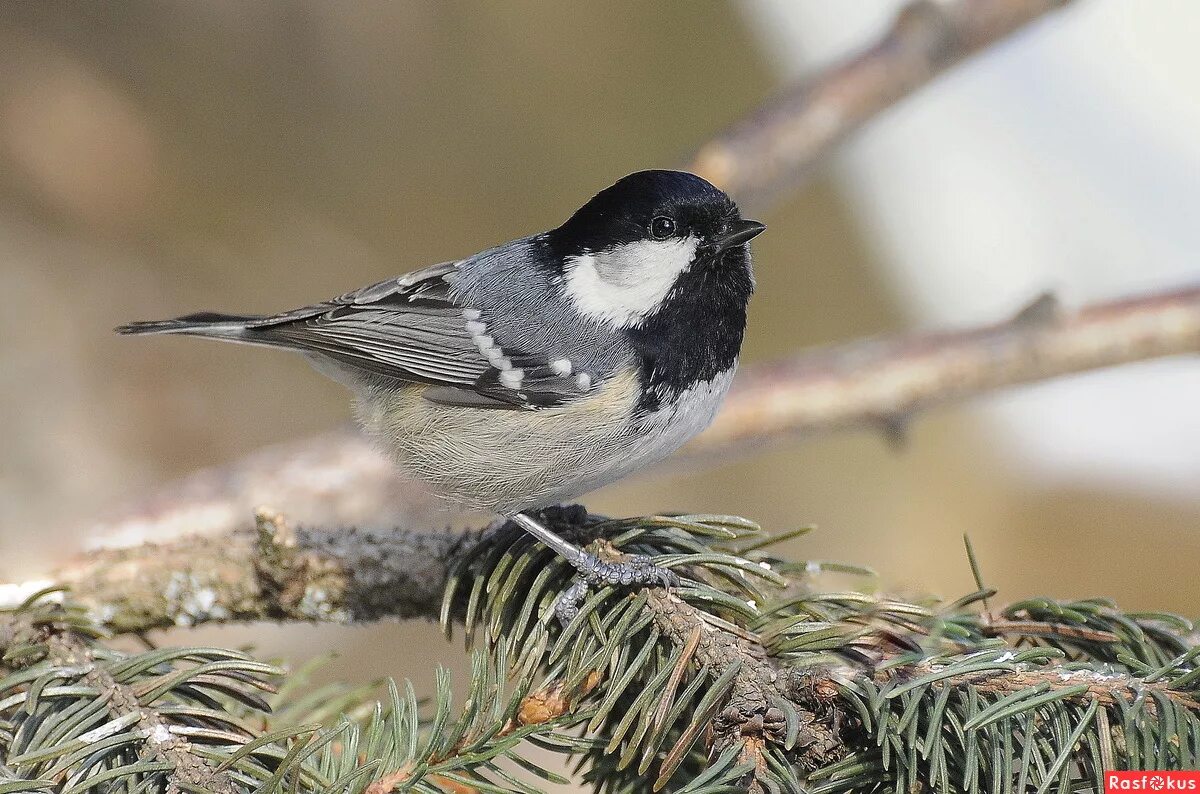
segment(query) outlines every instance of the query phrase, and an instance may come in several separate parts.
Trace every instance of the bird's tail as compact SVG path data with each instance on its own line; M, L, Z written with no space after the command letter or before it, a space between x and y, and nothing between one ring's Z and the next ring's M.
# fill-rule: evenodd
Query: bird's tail
M237 315L209 312L201 312L166 320L133 322L122 325L115 329L117 333L129 335L170 334L177 334L212 338L253 344L260 341L253 338L249 332L249 324L263 318L251 315Z

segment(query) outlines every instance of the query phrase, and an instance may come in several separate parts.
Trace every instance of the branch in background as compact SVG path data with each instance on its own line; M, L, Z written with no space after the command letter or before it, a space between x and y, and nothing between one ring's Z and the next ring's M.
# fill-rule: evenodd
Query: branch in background
M1063 313L1051 297L1042 297L1006 323L975 329L858 342L750 368L739 380L715 425L682 451L683 459L702 458L739 447L790 435L874 425L891 430L902 427L916 413L936 405L961 400L1010 386L1171 355L1200 352L1200 286L1094 305L1071 314Z
M919 411L1013 385L1159 357L1200 351L1200 286L1091 306L1074 313L1061 312L1051 299L1042 298L1008 322L979 328L856 342L744 369L715 424L667 463L694 467L710 464L725 454L788 437L854 427L900 428ZM264 450L230 466L199 472L137 505L131 512L88 527L88 535L111 545L175 537L185 533L223 533L247 526L245 519L260 504L287 504L289 517L304 524L391 526L419 530L437 522L438 506L410 484L406 484L366 440L347 430Z
M695 154L687 167L718 185L746 204L761 204L802 179L814 165L824 159L836 145L875 116L917 90L950 67L997 42L1063 5L1069 0L958 0L954 2L916 1L901 10L893 27L878 43L841 64L792 87L703 146Z

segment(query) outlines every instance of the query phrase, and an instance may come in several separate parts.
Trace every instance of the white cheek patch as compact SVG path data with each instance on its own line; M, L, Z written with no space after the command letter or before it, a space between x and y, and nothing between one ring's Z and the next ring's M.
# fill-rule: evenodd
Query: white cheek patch
M565 291L580 312L594 319L608 322L619 327L635 327L657 309L679 277L692 263L699 241L690 237L661 241L647 240L619 245L611 249L570 258L566 265Z

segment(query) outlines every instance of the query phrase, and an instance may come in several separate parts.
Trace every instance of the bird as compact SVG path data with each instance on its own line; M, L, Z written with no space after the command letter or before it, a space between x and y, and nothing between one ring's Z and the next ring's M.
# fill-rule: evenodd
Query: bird
M554 607L561 621L570 622L588 585L673 585L678 577L638 555L621 562L604 561L557 535L533 515L537 510L578 497L662 460L712 423L736 372L754 286L749 244L766 226L744 218L729 195L699 176L682 171L646 170L629 174L594 195L557 228L386 280L323 302L272 315L239 315L205 311L166 320L132 322L115 329L122 334L176 334L298 351L319 370L353 391L357 423L400 468L444 500L511 520L566 559L580 576Z

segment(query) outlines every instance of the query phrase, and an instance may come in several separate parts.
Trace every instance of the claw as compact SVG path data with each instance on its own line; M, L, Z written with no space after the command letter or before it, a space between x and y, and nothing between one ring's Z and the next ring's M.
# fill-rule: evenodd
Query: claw
M650 585L655 584L664 587L678 587L681 582L679 576L669 569L658 566L648 557L641 555L633 555L629 559L627 564L635 571L635 578L638 583Z
M587 594L587 583L582 579L576 579L568 589L564 591L556 598L554 606L555 616L564 627L571 623L579 614L580 606Z

